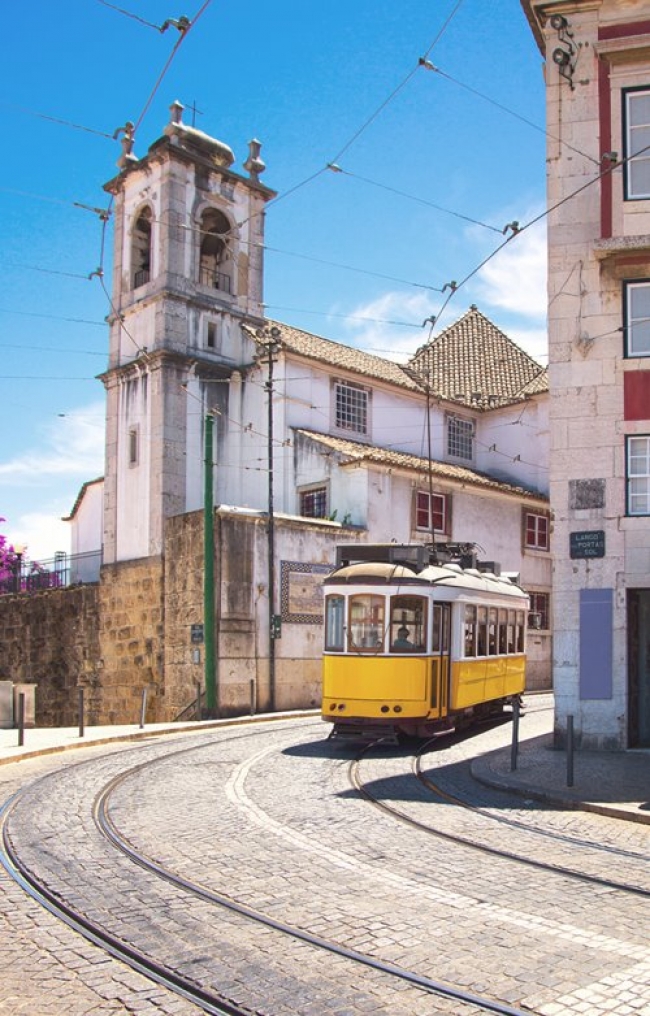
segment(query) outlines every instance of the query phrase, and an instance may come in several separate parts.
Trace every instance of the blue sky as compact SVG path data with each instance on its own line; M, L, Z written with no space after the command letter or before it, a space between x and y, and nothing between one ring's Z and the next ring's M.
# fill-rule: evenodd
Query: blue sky
M12 7L11 34L0 68L4 142L0 186L0 261L4 282L0 305L0 512L8 539L28 545L30 556L43 559L68 548L67 526L58 520L69 513L82 483L103 473L103 386L95 378L106 366L108 303L94 272L102 261L100 218L93 210L108 206L102 185L115 174L120 148L112 133L128 120L139 122L134 151L141 156L163 131L173 99L199 108L195 126L231 145L240 172L250 138L259 137L267 170L262 180L280 196L267 212L265 298L269 315L327 337L399 359L415 351L429 336L422 322L442 308L444 284L465 279L505 239L501 231L508 222L529 223L545 206L544 90L541 60L518 0L326 0L249 0L244 4L211 0L185 37L156 92L155 86L179 36L175 28L157 31L167 18L195 17L203 2L177 8L177 0L33 0ZM524 231L459 289L438 320L436 331L452 323L473 303L535 358L546 363L544 222ZM104 264L110 288L110 223ZM438 71L417 66L425 54ZM325 169L334 160L344 172Z

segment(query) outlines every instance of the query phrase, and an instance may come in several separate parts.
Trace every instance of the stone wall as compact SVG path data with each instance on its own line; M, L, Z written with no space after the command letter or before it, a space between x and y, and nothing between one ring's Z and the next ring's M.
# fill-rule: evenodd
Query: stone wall
M274 641L275 657L273 691L271 687L269 656L268 538L266 515L258 512L248 512L219 508L215 513L215 640L217 703L219 716L230 716L250 712L318 707L320 703L322 641L322 606L317 569L324 573L334 565L336 543L352 542L366 535L360 531L343 531L337 524L278 516L275 520L275 561L274 612L282 617L281 637ZM195 512L169 519L166 525L165 560L165 708L168 719L177 717L197 696L197 682L205 689L203 643L192 643L192 625L203 625L203 512ZM288 601L287 565L304 570L305 581L312 584L315 592L313 613L296 613L296 606Z
M151 723L173 719L166 705L163 658L164 644L163 561L159 556L104 566L101 572L98 600L99 604L99 641L101 653L100 691L94 723L136 723L140 719L144 689L147 693L146 719Z
M78 686L88 688L86 699L88 711L97 717L101 693L101 656L99 642L99 588L96 584L62 589L52 589L33 594L23 594L0 597L0 642L3 648L0 663L0 679L36 684L36 724L44 726L62 725L75 726L78 722Z

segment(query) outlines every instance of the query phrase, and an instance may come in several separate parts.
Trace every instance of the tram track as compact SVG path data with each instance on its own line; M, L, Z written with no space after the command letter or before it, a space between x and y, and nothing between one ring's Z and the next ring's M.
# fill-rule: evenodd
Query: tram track
M360 772L362 763L371 749L382 744L381 738L365 747L363 752L350 762L348 771L350 786L371 805L401 823L444 841L536 870L570 878L588 885L628 894L650 900L650 888L589 873L567 866L534 858L515 851L477 841L476 836L469 837L456 832L445 830L416 818L397 806L373 795L363 781ZM542 829L512 819L492 815L484 809L471 804L442 788L421 771L421 760L431 742L427 742L412 756L411 775L422 785L445 802L497 823L521 830L528 835L536 835L617 856L647 862L647 857L637 852L608 847Z
M136 848L120 831L110 816L111 794L135 773L154 765L159 759L153 758L123 771L107 782L95 796L92 808L93 822L112 847L149 874L173 886L187 897L228 911L289 938L390 977L454 1004L453 1014L476 1011L495 1013L501 1016L529 1016L533 1010L514 1006L416 973L396 964L383 961L278 920L176 873ZM251 1009L230 1003L220 995L154 959L91 920L49 887L24 865L11 844L9 830L12 812L20 807L21 797L19 792L0 811L2 863L8 873L36 900L90 940L130 966L197 1005L205 1012L231 1016L249 1016ZM200 750L202 745L195 745L164 755L165 759ZM257 1006L254 1012L263 1012Z

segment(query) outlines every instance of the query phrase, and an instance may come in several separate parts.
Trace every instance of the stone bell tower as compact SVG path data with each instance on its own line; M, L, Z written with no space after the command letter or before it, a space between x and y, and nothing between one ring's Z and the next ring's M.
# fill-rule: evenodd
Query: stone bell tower
M182 104L173 103L169 125L141 159L133 153L134 140L127 124L118 175L105 185L114 202L114 261L111 303L109 365L102 377L107 393L106 461L104 512L104 560L105 564L158 555L162 552L164 519L202 506L203 431L206 414L216 410L227 421L230 383L244 363L250 362L249 340L240 328L243 320L262 323L264 204L276 195L258 180L264 169L258 141L250 141L245 177L233 171L234 154L226 144L182 123Z

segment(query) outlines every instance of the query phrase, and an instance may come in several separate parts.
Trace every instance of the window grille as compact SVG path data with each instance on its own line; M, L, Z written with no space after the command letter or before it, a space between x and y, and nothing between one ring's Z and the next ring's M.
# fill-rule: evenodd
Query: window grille
M366 434L368 427L368 392L363 389L337 382L336 389L336 426L341 429Z
M473 460L473 451L474 425L473 421L453 416L449 416L447 423L447 454L452 457L469 461Z
M309 518L325 518L327 515L327 487L320 487L300 492L300 515Z

